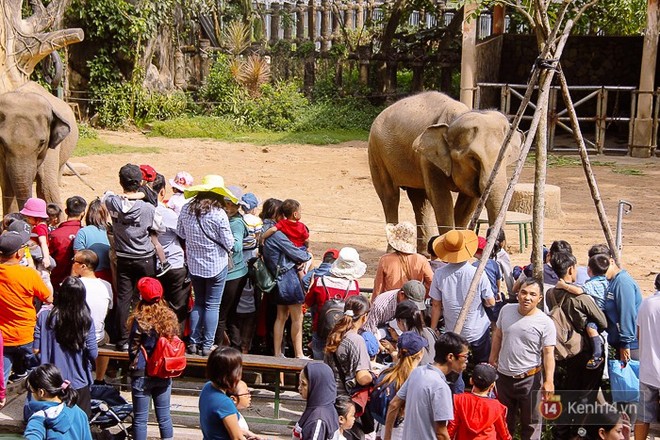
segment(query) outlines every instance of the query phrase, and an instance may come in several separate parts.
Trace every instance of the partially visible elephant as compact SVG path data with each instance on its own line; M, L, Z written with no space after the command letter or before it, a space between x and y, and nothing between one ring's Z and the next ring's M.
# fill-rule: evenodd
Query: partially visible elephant
M406 190L413 206L418 227L418 250L425 253L427 240L437 232L443 233L455 227L464 227L473 213L492 170L503 141L511 127L505 116L495 111L470 111L467 106L439 92L425 92L398 101L382 111L373 122L369 137L368 156L373 184L382 203L387 223L398 223L398 208L400 197L400 188ZM498 174L486 205L489 219L492 224L498 212L507 186L506 165L519 156L523 138L521 132L515 132L507 153L507 157ZM458 192L455 206L451 192Z
M33 181L37 182L37 196L49 202L61 204L60 195L60 181L62 168L72 153L78 141L78 129L73 112L67 103L54 96L36 83L29 82L14 91L0 95L0 186L2 190L4 213L14 212L21 208L27 199L32 196Z

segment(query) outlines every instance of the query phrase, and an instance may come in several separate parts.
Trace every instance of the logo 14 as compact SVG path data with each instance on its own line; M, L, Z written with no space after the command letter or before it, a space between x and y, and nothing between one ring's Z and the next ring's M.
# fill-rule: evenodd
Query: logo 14
M539 411L542 417L547 420L555 420L560 417L563 408L560 397L556 395L542 401L539 406Z

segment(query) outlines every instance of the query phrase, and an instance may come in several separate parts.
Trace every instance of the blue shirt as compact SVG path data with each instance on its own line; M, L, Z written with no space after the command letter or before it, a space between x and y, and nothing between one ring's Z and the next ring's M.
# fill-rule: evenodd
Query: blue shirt
M109 256L110 246L106 230L101 229L93 225L82 227L77 233L73 243L73 247L74 251L86 249L93 251L98 256L98 263L96 271L110 270L110 263Z
M621 348L638 349L638 343L636 335L637 327L637 316L642 300L640 288L627 271L622 270L611 279L608 288L605 301L605 307L604 311L608 322L608 342L616 348Z
M313 269L305 274L302 280L303 289L306 291L309 290L310 285L312 278L316 278L321 277L328 274L331 267L333 263L322 262L317 268Z
M29 408L33 415L29 418L24 433L24 437L29 440L55 439L70 440L92 440L90 426L86 414L76 405L69 407L61 403L46 401L30 401Z
M230 440L231 438L227 430L224 425L223 420L230 415L234 415L238 416L238 411L232 400L223 392L214 387L211 382L207 382L204 386L199 397L200 427L203 434L204 440Z
M486 275L493 291L494 295L497 295L499 292L497 285L498 280L502 278L501 270L497 262L492 259L488 259L485 268L484 272ZM474 267L478 267L480 261L476 260L473 264Z
M585 282L582 287L585 293L589 294L593 298L597 305L603 311L605 307L605 302L607 290L609 285L607 278L603 275L602 275L592 277Z
M225 248L229 250L234 246L234 238L229 223L228 217L223 209L212 209L200 217L198 222L194 212L189 211L190 204L186 204L179 215L177 226L177 234L185 241L187 262L190 273L195 276L206 278L211 278L217 275L227 266L228 258Z

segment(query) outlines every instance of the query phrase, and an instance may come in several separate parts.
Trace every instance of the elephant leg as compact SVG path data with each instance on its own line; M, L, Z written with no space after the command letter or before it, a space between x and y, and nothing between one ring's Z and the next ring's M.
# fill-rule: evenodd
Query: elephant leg
M455 223L456 227L465 227L468 223L479 202L479 198L475 198L468 196L464 194L459 194L456 203L455 207L454 214Z
M427 172L424 177L426 193L435 214L436 223L439 233L443 234L454 228L454 204L450 187L450 180L443 174L437 172L433 175Z
M417 227L417 243L418 253L426 255L427 253L427 244L431 237L436 233L437 229L434 225L434 219L432 207L426 196L426 190L410 188L406 190L414 210Z
M386 169L384 165L370 149L369 154L369 162L373 184L376 191L381 201L383 207L386 223L398 224L398 211L400 199L400 190L398 186L394 184L392 178Z
M60 196L60 177L59 154L59 148L49 150L43 162L37 169L36 184L37 196L43 199L48 203L54 203L62 207Z

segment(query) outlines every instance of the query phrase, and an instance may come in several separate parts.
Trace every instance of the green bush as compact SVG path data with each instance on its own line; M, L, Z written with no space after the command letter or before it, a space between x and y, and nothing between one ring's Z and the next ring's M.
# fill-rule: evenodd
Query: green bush
M231 60L226 54L218 54L212 65L210 72L203 87L199 90L199 98L207 103L207 108L212 108L212 114L218 116L239 114L242 101L248 99L247 92L241 88L232 75L230 69Z
M249 125L276 131L285 131L291 129L294 125L298 117L305 107L309 105L307 99L298 91L298 87L294 82L282 82L274 84L264 84L261 88L261 94L257 99L245 101L245 108L249 110L246 113Z
M292 129L297 132L324 130L360 130L369 131L373 121L383 108L371 105L366 99L351 98L347 98L342 100L326 101L321 102L311 105L305 109L299 117Z

